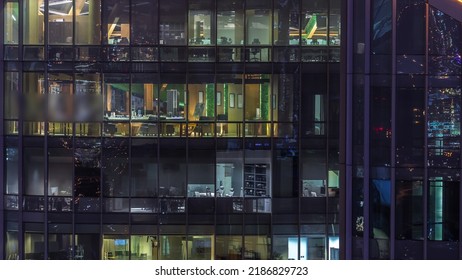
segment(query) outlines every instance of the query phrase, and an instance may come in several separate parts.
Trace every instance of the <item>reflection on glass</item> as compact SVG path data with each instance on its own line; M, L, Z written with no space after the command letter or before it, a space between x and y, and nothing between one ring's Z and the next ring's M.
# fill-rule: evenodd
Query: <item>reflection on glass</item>
M457 181L443 181L441 176L430 179L429 186L428 213L428 222L429 220L428 229L428 236L429 240L440 241L455 241L459 240L459 214L458 210L459 184Z
M191 260L211 260L212 258L212 253L214 250L214 246L213 237L211 236L189 236L188 241L187 247L188 249L188 259Z
M160 0L159 10L160 16L160 44L175 45L186 45L186 15L187 5L185 0Z
M129 6L129 0L106 0L102 2L103 6L102 11L104 43L111 45L128 45L130 41L130 34L129 13L127 13L125 9Z
M178 142L166 139L165 142L161 142L160 150L159 183L159 196L180 197L184 197L186 194L186 144L183 140ZM173 203L172 206L176 206ZM172 211L176 211L174 208Z
M143 0L131 0L131 37L132 44L137 44L141 45L146 44L157 44L158 24L158 11L157 9L158 1L156 0L147 1Z
M73 2L68 1L52 0L48 0L48 44L57 44L61 45L66 44L72 44L73 40L73 10L74 12ZM40 7L41 12L45 12L45 6Z
M159 116L161 120L185 120L186 102L186 90L185 83L178 83L185 78L182 77L174 76L171 81L171 83L169 79L165 79L161 85L160 91L159 102Z
M77 74L75 77L74 111L74 120L83 122L88 121L98 121L102 120L102 103L100 78L99 74Z
M72 196L73 174L73 156L72 149L64 147L60 148L55 148L49 147L48 152L48 196ZM64 206L57 205L57 208Z
M216 236L215 259L220 260L238 260L242 259L242 236L234 235L229 236Z
M244 0L238 0L236 1L217 1L217 45L243 45L244 41L244 36L243 38L244 30Z
M311 235L309 236L300 238L300 260L326 260L325 246L326 246L325 242L325 237L323 236L319 236Z
M217 152L216 179L216 197L238 197L243 196L242 178L243 174L242 172L243 168L242 159L239 155L243 154L238 152L233 153Z
M271 118L271 84L270 75L266 74L250 74L246 76L245 85L245 119L251 121L269 121ZM269 137L270 131L265 130L266 126L255 128L263 130L258 134L267 134ZM237 105L239 106L240 104L238 95Z
M214 40L214 29L215 25L214 14L214 1L207 0L196 1L198 0L189 0L189 28L188 33L189 41L189 45L213 45L215 41Z
M44 258L44 246L45 246L43 233L34 233L26 232L24 235L24 247L25 259L28 260L43 260Z
M246 45L258 45L262 44L265 45L272 44L272 22L271 1L257 1L253 0L251 1L247 1L246 10Z
M99 45L101 36L100 31L101 21L100 17L101 11L101 0L75 0L75 44L84 45Z
M419 240L423 238L423 181L397 181L396 184L396 233L397 239Z
M6 260L18 260L19 258L18 237L18 232L16 228L16 231L8 231L6 232L5 253Z
M103 192L105 197L128 197L129 193L129 153L128 140L122 139L113 139L106 138L104 141L102 154L103 154L102 162ZM127 210L122 199L115 199L110 201L110 210L115 211Z
M44 77L43 73L23 73L23 89L24 101L25 103L23 108L24 118L25 120L29 120L36 121L44 120L44 112L40 108L46 108L44 103L45 99L44 96L45 92L44 87Z
M273 35L274 45L299 45L300 31L299 23L300 21L299 4L298 0L281 1L275 0L274 3L274 26L275 26Z
M72 253L72 234L48 234L48 259L53 260L65 260L73 258Z
M153 197L157 195L158 177L158 150L157 152L158 145L156 140L136 140L132 140L131 155L131 191L130 193L132 197Z
M90 234L76 234L75 237L74 255L74 259L79 260L97 260L101 259L100 256L101 252L100 247L100 234ZM76 225L77 229L86 227L86 225Z
M100 196L101 164L101 150L100 143L91 143L83 147L76 147L74 150L74 193L77 198L76 200L76 204L81 203L80 198L96 198ZM91 207L90 203L88 206Z
M103 258L106 260L129 260L129 240L127 236L123 235L103 235Z
M48 119L51 121L72 121L73 113L73 94L74 90L73 85L73 77L70 75L62 73L64 74L48 74ZM60 133L57 131L53 131L53 134ZM58 130L63 128L59 127Z
M217 95L216 100L217 98L217 121L224 122L220 126L219 131L216 132L222 135L232 135L236 136L239 135L239 129L235 126L230 125L232 124L226 124L226 122L231 121L243 121L243 107L236 106L236 95L243 95L243 90L242 75L218 75L216 87ZM233 104L230 103L230 99L231 95L233 98Z
M269 236L263 235L254 236L250 235L246 235L244 238L244 254L243 259L248 260L268 260L270 257L271 238Z
M44 45L44 0L23 0L23 16L24 20L23 25L23 43L27 45L35 44L38 45Z
M187 259L187 245L185 236L171 236L161 235L159 239L160 245L160 250L159 259L164 260L183 260Z
M332 45L339 46L341 42L340 43L341 29L341 1L339 0L330 0L330 5L329 26L329 44ZM408 7L404 8L407 9Z
M370 187L370 199L371 203L370 214L371 234L370 243L370 259L389 259L389 254L390 216L390 203L391 197L390 188L391 190L390 180L380 179L372 179Z
M159 241L157 236L153 235L132 235L130 239L131 260L157 260L160 246Z
M45 164L44 155L44 148L24 147L24 183L24 194L29 195L44 195L44 168ZM36 208L32 205L28 205L29 208ZM35 203L35 200L30 202Z
M298 242L299 240L297 236L273 236L272 243L273 241L273 247L272 258L276 260L298 260Z
M323 45L327 45L327 28L328 30L327 9L328 1L324 0L303 0L302 5L302 13L301 26L302 30L301 35L302 41L302 45L308 45L312 46Z
M18 119L18 115L19 109L18 105L19 101L19 94L18 90L19 82L19 74L16 72L6 72L4 82L4 119ZM9 131L12 132L14 131Z
M19 8L17 0L15 1L9 1L5 3L4 10L4 44L18 44L19 40L18 30L19 22Z
M5 182L5 193L8 194L18 194L18 167L19 169L18 149L15 147L6 147L5 150L5 166L6 170L5 177L6 177Z

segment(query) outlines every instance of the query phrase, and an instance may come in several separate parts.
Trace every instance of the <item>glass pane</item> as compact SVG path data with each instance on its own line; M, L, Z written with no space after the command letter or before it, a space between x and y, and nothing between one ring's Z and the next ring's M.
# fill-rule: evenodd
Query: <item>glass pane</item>
M161 0L159 14L160 12L160 44L173 45L185 45L187 40L186 29L186 15L187 5L185 0Z
M45 115L42 108L46 108L45 103L44 105L45 100L44 77L43 73L23 73L23 89L24 101L25 103L23 108L24 120L31 120L35 121L44 120Z
M191 121L213 121L215 114L215 85L213 79L207 76L195 76L191 75L189 80L191 81L188 85L188 95L189 99L188 108L188 119Z
M8 231L7 230L5 238L6 236L5 250L6 260L18 260L19 258L18 236L18 232L17 230L15 231Z
M161 120L176 121L185 119L186 104L187 102L186 96L185 75L170 75L162 78L162 82L160 90L160 94L159 99L160 99L159 110L159 117Z
M332 45L339 46L341 42L340 43L341 29L341 1L339 0L330 0L330 4L329 25L329 43L332 47Z
M261 236L252 236L246 235L244 238L244 249L245 247L243 259L248 260L266 260L270 259L270 255L271 239L269 236L259 235Z
M86 234L80 233L75 235L74 259L79 260L99 260L101 252L100 245L100 234ZM86 225L76 225L76 230L83 230ZM94 225L90 225L91 228Z
M160 239L160 252L159 259L164 260L183 260L187 259L187 253L186 236L169 236L161 235L159 241Z
M372 179L370 187L370 196L371 204L370 213L371 235L369 253L371 259L389 259L389 247L390 225L390 201L391 197L390 188L390 180L376 179Z
M236 95L243 95L243 86L242 75L217 75L217 98L217 120L222 122L233 121L243 121L243 106L237 106ZM224 124L220 126L220 131L217 133L228 135L239 135L239 129L235 126L228 124Z
M245 153L244 178L244 192L245 196L254 197L270 197L272 193L271 190L272 179L271 176L271 155L270 151L264 150L246 150ZM265 209L267 208L265 205Z
M255 74L253 75L247 75L245 82L245 119L249 121L267 121L271 120L271 97L271 80L270 75L264 74ZM238 95L234 97L235 101L235 104L238 108L242 106L242 95ZM271 132L267 130L260 132L269 136ZM234 99L231 96L230 99Z
M84 45L100 45L101 35L100 27L101 25L101 0L75 0L75 44Z
M5 177L6 177L5 182L5 194L18 194L18 169L19 165L18 150L16 147L5 147L5 166L6 170Z
M214 143L209 140L208 141L198 140L190 140L188 147L188 197L213 197L215 193L214 177L215 169L214 171L215 163L215 150Z
M246 12L246 44L249 45L261 45L259 44L267 45L271 44L272 40L272 21L271 2L267 1L259 1L258 3L254 1L253 5L250 5L248 0Z
M130 41L130 33L129 12L128 14L129 6L129 0L105 0L103 3L102 12L104 44L117 45L128 45Z
M19 11L18 0L14 1L9 1L5 3L4 10L4 44L18 44L19 40L18 30L19 22Z
M459 205L458 200L460 191L459 188L459 182L443 181L437 177L430 181L429 184L428 215L429 224L428 225L428 239L436 241L455 241L459 240L459 210L458 212Z
M418 240L423 239L423 181L396 181L396 195L397 199L396 210L396 239Z
M72 249L72 234L48 234L48 260L67 260L73 258L71 249Z
M19 109L18 105L19 99L18 87L19 85L19 74L16 72L6 72L4 81L5 85L4 96L4 119L18 119L18 115Z
M131 0L131 21L132 19L131 30L132 44L142 45L149 44L156 44L158 40L158 0L151 1L139 0Z
M216 236L215 259L220 260L237 260L242 259L242 236L237 236L232 235L228 236Z
M103 187L103 193L105 197L128 197L129 193L129 151L128 140L122 139L115 139L105 138L104 140L102 153ZM110 207L110 211L122 211L123 205L119 204L120 200L113 200L114 204ZM129 210L124 208L124 211Z
M212 258L212 252L214 252L214 246L213 237L211 236L190 236L188 242L188 259L191 260L211 260Z
M77 74L75 77L74 112L74 120L83 122L90 121L101 121L103 116L102 107L101 79L99 74Z
M28 260L41 260L45 259L44 253L45 249L44 237L43 233L27 233L27 231L24 235L24 247L25 259Z
M327 12L328 0L303 0L302 5L301 33L302 41L302 45L327 45L327 33L328 23Z
M298 260L298 244L299 238L296 236L273 236L273 246L272 259L279 260Z
M174 140L166 140L161 141L160 152L160 166L159 173L160 177L159 192L159 196L182 197L186 196L186 143L182 139ZM173 208L172 211L176 211Z
M44 44L44 13L45 9L44 4L44 0L24 0L23 3L24 11L23 16L24 20L23 27L23 43L27 45L33 44L42 45Z
M123 235L103 235L103 258L106 260L129 260L129 240L127 236Z
M131 256L131 260L158 260L159 242L157 236L136 235L132 235L130 240Z
M243 45L244 41L244 36L243 38L244 30L244 0L238 0L236 1L217 1L217 45Z
M73 83L73 76L66 74L49 74L48 83L48 119L51 121L72 121L73 113L73 94L74 90Z
M274 0L274 26L275 26L273 35L274 45L299 45L300 31L300 21L299 0L294 0L282 1Z
M48 44L72 44L73 40L73 10L74 12L73 2L57 0L48 0Z
M72 196L73 174L73 168L74 162L72 149L64 147L49 147L48 152L48 196Z
M242 151L236 150L221 150L217 151L216 158L216 187L217 197L243 197L243 155Z
M136 139L132 140L131 155L131 191L130 193L132 197L153 197L157 196L158 176L158 144L157 140L140 140Z
M188 32L189 38L189 45L213 45L215 41L215 31L214 2L216 1L205 0L207 1L189 0L189 28Z
M44 153L44 149L36 147L24 147L24 183L24 194L29 195L44 195L44 168L45 164Z
M101 141L88 141L87 144L75 148L74 153L74 192L75 196L80 198L87 197L100 197L101 163ZM78 199L76 203L81 203Z

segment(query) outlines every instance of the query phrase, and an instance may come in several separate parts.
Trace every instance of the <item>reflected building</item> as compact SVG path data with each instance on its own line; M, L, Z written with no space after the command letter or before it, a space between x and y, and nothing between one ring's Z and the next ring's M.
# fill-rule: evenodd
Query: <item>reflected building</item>
M2 0L2 89L2 170L3 187L0 197L0 259L295 259L339 259L339 187L340 39L341 33L340 0L58 0ZM441 119L446 127L460 114L458 90L438 87L434 92L448 97L433 104L445 107L454 116ZM378 138L392 133L385 122L377 122ZM446 135L446 129L436 128L444 144L457 135ZM424 110L416 105L415 119L423 122ZM380 90L377 100L387 99L387 90ZM443 153L451 151L456 155L456 146L445 147ZM390 184L383 180L376 182L385 189Z
M342 43L345 53L343 64L342 95L342 124L341 167L344 204L342 202L342 248L346 259L461 259L462 251L460 172L461 168L460 144L461 102L462 2L449 0L429 1L419 0L372 0L368 1L346 1L346 28L351 31Z

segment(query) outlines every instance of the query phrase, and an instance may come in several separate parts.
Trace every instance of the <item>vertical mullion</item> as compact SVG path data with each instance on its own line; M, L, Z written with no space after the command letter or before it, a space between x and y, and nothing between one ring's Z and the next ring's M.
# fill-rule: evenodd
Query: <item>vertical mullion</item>
M391 162L390 160L391 171L390 169L391 174L390 197L391 201L390 210L390 228L389 257L391 259L395 259L395 231L396 223L395 225L396 203L395 199L396 195L396 165L395 161L396 157L396 126L397 128L396 119L396 53L396 49L397 41L396 36L397 32L396 28L397 14L396 10L397 8L397 0L392 0L392 44L391 48L392 53L391 57L392 61L391 78L391 129L392 133L391 146Z
M428 239L427 235L428 231L428 189L429 191L428 182L428 165L427 167L428 159L428 135L427 131L428 119L428 114L425 114L424 118L425 118L424 145L424 171L423 194L423 243L423 259L427 259L427 253ZM424 93L425 101L425 111L428 111L428 91L429 87L428 80L428 65L429 61L428 57L429 35L429 4L427 3L425 4L426 8L425 25L426 34L425 41L425 89Z
M370 225L369 212L370 208L369 185L369 180L370 176L369 172L370 168L370 77L370 64L371 60L370 57L371 51L370 47L371 35L371 11L372 7L370 3L374 0L365 0L365 7L365 55L364 97L364 169L363 187L364 205L364 224L363 247L363 259L369 259L369 237Z
M6 160L5 155L4 119L4 97L0 99L0 114L1 118L0 127L0 148L1 146L0 155L0 159L2 163L3 168L0 168L0 178L2 182L6 182L5 177L4 168ZM6 232L4 227L5 223L3 219L4 215L4 210L5 208L4 203L5 183L2 184L2 189L0 193L0 215L1 219L0 226L0 244L5 244L5 238L4 236ZM0 30L4 31L4 14L6 2L0 0L0 4L3 12L0 13ZM0 70L2 74L0 78L0 90L4 91L4 84L5 74L4 63L0 63ZM4 59L4 32L1 32L0 35L1 44L0 45L0 57ZM0 260L6 259L5 249L0 245Z

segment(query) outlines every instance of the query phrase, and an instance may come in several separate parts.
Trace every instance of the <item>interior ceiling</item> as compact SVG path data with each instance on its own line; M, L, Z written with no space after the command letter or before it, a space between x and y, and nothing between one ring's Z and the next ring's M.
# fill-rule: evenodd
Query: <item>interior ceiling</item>
M459 21L462 22L462 0L428 0L428 3L439 10Z

